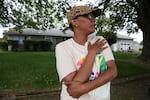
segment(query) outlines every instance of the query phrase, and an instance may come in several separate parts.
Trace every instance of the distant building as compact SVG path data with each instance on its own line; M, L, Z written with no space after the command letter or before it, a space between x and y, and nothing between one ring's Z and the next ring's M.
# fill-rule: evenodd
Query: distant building
M112 50L115 51L125 51L125 52L129 51L130 52L139 51L140 46L138 42L132 40L135 39L127 36L126 36L118 34L117 35L117 42L111 45Z
M74 35L72 31L68 29L63 32L62 30L54 29L44 31L40 30L38 30L27 28L28 29L23 29L22 33L16 32L12 32L10 31L2 33L9 39L7 40L11 40L18 41L18 46L19 44L18 51L24 50L24 41L32 40L35 41L50 41L52 43L50 49L51 50L53 51L54 50L57 43L61 42L70 38ZM113 51L138 51L140 46L137 42L133 41L133 38L126 36L121 35L117 35L117 42L112 45L111 47ZM8 50L11 51L12 45L8 45ZM95 35L96 34L94 33L89 36L91 37Z
M53 29L44 31L40 30L38 30L27 28L28 29L23 29L22 33L16 32L10 32L12 31L5 32L3 33L5 37L6 36L9 39L7 40L11 40L18 41L19 46L18 48L20 51L25 48L23 48L24 46L24 41L26 40L41 41L50 41L52 43L51 46L51 50L54 50L56 45L56 44L69 38L73 36L73 32L69 30L67 30L64 32L60 30ZM12 46L13 45L8 45L8 50L11 50Z
M72 37L73 37L74 34L73 31L72 31L68 29L64 31L56 29L46 30L47 31L38 30L27 28L28 29L23 29L22 33L9 31L7 32L2 33L9 39L7 40L11 40L18 41L18 46L19 44L18 51L20 51L24 50L24 41L30 41L28 40L39 41L50 41L52 43L51 46L50 50L52 50L52 52L55 48L56 44L58 44L58 43L68 39ZM8 45L8 50L11 51L12 45ZM96 33L89 35L91 36L96 35L94 34ZM33 47L32 44L31 47Z

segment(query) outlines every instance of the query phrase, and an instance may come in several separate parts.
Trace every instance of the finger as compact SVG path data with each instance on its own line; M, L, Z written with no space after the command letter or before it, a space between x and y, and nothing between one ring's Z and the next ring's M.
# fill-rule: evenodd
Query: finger
M101 39L103 40L99 40L98 43L105 44L107 42L106 39Z
M98 39L94 42L98 42L102 40L101 39Z
M101 48L102 51L107 48L109 47L107 46L105 46Z
M101 40L102 39L97 39L94 43L94 44L98 44Z
M68 86L71 85L72 82L68 81L64 82L64 84Z
M98 45L101 46L102 46L106 45L107 41L105 40L101 40L103 41L99 41Z

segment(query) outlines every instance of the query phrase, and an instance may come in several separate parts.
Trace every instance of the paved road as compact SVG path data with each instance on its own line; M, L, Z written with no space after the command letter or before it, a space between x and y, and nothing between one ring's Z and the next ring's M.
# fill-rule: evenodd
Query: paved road
M150 95L148 91L148 90L150 87L150 77L146 77L148 78L137 79L139 80L130 81L123 83L117 84L113 84L111 90L111 100L150 100ZM59 94L60 92L58 91L54 91L56 92L48 93L40 94L36 95L20 96L16 98L17 97L5 98L0 98L0 100L59 100Z

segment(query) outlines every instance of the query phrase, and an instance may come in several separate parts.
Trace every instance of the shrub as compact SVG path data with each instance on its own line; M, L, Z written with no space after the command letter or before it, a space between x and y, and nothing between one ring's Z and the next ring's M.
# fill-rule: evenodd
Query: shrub
M14 51L18 51L18 41L16 40L8 40L8 45L11 45L12 46L11 50Z
M7 50L8 44L8 42L6 41L0 41L0 49L5 50Z
M38 41L28 40L24 40L24 47L26 51L46 51L50 50L51 46L51 42L49 41Z

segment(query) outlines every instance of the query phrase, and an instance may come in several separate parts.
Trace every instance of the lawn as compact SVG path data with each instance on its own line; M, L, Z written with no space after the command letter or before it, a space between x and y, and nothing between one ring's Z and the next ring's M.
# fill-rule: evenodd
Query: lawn
M25 90L44 89L51 89L60 88L60 84L58 78L57 72L56 69L55 56L54 52L0 52L0 90L9 89ZM128 53L114 53L118 70L118 76L117 78L127 77L130 76L137 75L150 72L150 68L146 66L150 66L150 64L140 63L142 62L137 61L138 54Z
M49 89L57 87L60 85L58 81L58 78L55 66L55 56L53 52L1 52L0 55L0 89L39 89L45 89L45 88Z
M150 63L145 62L140 60L139 58L140 54L138 53L125 53L118 52L114 53L114 54L117 66L118 72L118 76L117 78L127 77L141 74L150 73Z

